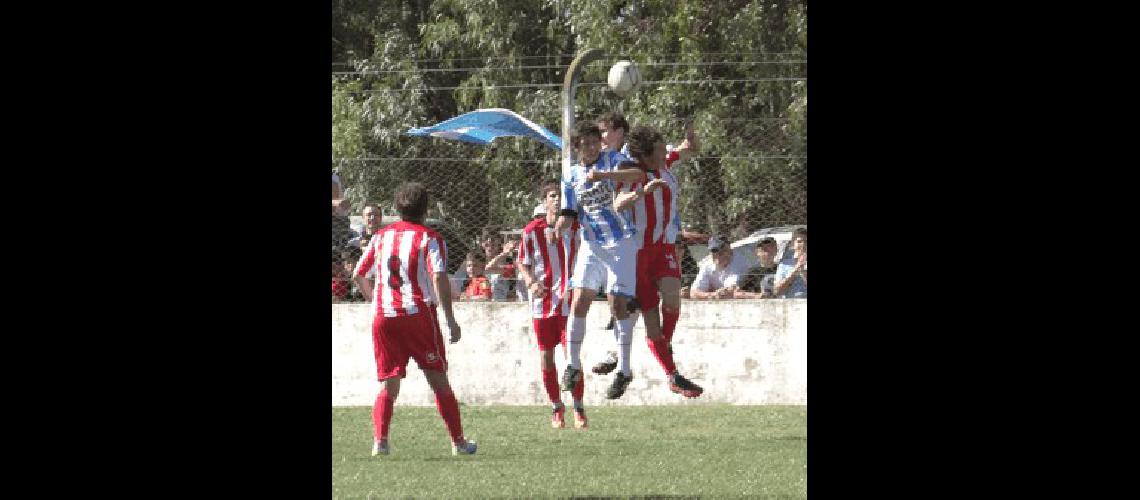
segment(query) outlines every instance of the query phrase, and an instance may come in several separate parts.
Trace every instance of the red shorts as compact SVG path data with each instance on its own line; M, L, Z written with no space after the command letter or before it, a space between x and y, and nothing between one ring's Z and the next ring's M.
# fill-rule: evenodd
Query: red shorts
M540 351L544 351L552 349L560 343L565 342L566 332L567 317L563 316L556 316L547 318L534 318L532 321L538 344Z
M680 279L681 275L679 264L676 259L675 244L658 243L645 246L638 251L637 260L637 283L636 288L637 298L642 310L652 310L658 306L660 299L656 283L660 279L666 277L672 277Z
M426 308L422 313L408 316L386 317L379 314L375 318L372 331L373 337L374 353L379 381L394 377L404 378L407 373L406 368L410 357L414 359L421 370L431 370L446 372L447 368L443 338L439 327L434 308Z

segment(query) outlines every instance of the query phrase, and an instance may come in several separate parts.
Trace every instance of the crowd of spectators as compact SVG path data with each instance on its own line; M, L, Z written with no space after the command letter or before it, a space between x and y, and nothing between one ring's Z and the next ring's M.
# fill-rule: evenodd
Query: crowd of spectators
M771 237L762 238L754 245L755 259L749 258L744 249L732 249L730 238L720 234L712 235L707 242L709 256L697 263L683 238L679 238L676 247L682 275L682 298L712 300L748 298L807 298L807 228L797 228L781 252L777 240ZM490 301L527 301L527 292L520 282L515 261L520 241L512 232L489 226L484 228L460 267L450 276L453 300ZM378 206L369 203L360 211L364 224L358 229L352 229L349 203L344 197L343 185L337 174L333 172L332 205L332 302L357 302L369 300L368 291L360 291L349 275L373 235L382 226L382 213ZM543 205L539 204L534 210L532 218L545 216ZM604 294L599 294L598 300L605 300Z

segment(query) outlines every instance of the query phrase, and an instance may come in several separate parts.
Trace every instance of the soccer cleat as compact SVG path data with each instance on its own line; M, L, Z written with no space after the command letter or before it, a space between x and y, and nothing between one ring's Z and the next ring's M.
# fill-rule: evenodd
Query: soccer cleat
M561 389L564 391L571 391L577 383L582 377L581 370L568 365L565 369L561 385Z
M629 384L633 379L632 375L628 376L619 371L615 376L613 381L606 392L607 399L619 399L624 393Z
M559 429L565 428L565 408L566 407L562 406L557 409L553 410L551 424L552 428Z
M682 395L689 398L694 398L700 396L703 392L703 388L695 384L682 376L678 373L674 373L671 378L669 386L671 391Z
M374 443L371 454L372 456L376 456L381 454L386 455L390 454L390 449L387 440L382 441L376 440Z
M585 414L584 409L575 409L574 416L574 427L577 429L586 429L588 426L587 418Z
M592 372L596 374L603 375L609 374L617 367L618 363L617 357L615 352L610 351L606 360L600 362L593 367L592 368Z
M458 455L462 454L467 455L475 455L477 448L477 444L473 441L467 440L461 445L452 442L452 455Z

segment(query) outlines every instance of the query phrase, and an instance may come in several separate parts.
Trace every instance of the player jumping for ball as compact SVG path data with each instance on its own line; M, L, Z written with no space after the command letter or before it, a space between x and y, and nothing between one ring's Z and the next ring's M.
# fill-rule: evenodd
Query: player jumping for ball
M578 122L570 142L577 154L577 161L561 180L561 211L550 237L561 238L575 220L580 224L577 233L579 247L569 285L573 288L572 316L569 320L570 365L565 370L561 388L568 392L582 379L581 346L585 333L586 316L598 289L605 286L619 339L619 369L606 393L607 399L617 399L623 395L632 378L630 364L632 324L626 303L636 295L636 262L638 246L635 229L628 213L614 209L614 182L634 182L641 174L635 170L617 171L618 164L625 158L619 152L601 151L601 132L593 121Z

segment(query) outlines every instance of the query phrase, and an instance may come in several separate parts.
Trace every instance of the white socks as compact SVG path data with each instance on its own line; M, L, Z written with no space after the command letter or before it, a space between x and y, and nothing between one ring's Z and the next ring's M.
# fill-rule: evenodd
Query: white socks
M632 331L636 317L632 315L623 320L617 320L615 323L615 331L618 332L619 362L618 368L622 373L628 376L632 375L631 368L631 355Z
M586 318L572 315L569 319L569 324L567 334L569 340L570 350L570 366L581 371L581 348L585 333L585 328ZM615 331L617 326L615 323Z

